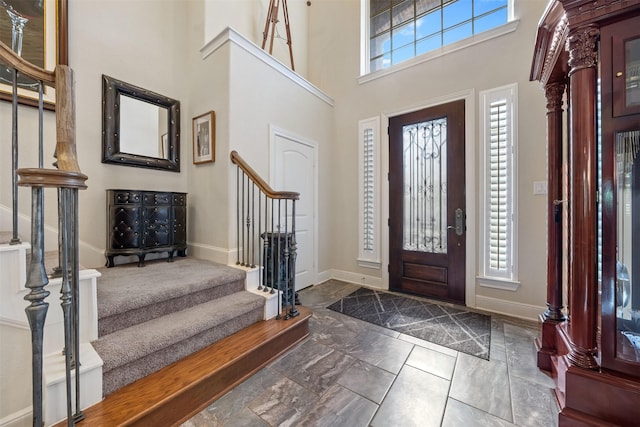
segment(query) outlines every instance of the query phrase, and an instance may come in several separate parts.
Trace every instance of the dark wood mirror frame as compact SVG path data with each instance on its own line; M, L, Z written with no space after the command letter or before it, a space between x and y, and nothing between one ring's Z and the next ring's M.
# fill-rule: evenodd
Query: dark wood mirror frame
M103 117L102 121L103 129L103 150L102 163L109 163L180 172L180 105L179 101L164 96L124 82L108 76L102 75L103 85ZM164 158L158 158L122 152L120 146L120 109L121 95L122 95L168 109L168 151Z

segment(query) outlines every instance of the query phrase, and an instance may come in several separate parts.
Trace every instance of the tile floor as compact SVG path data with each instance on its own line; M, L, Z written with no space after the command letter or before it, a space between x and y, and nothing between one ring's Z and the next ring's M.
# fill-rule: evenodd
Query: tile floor
M404 426L557 426L557 410L552 392L553 382L536 368L533 340L537 333L535 324L492 315L491 355L488 361L421 340L328 310L327 306L355 290L358 286L335 281L330 281L299 292L301 303L313 309L310 337L264 368L185 423L181 427L228 426Z

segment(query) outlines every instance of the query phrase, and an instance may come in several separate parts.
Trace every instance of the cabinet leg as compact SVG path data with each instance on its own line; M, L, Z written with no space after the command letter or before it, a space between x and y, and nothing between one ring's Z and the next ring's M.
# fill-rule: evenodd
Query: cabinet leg
M105 266L108 268L110 268L114 266L114 263L113 256L106 256L107 261L106 262Z
M138 263L138 267L144 267L145 265L144 261L145 257L145 254L140 254L142 255L138 255L139 262Z
M173 262L174 260L174 250L172 250L168 252L168 258L167 262Z

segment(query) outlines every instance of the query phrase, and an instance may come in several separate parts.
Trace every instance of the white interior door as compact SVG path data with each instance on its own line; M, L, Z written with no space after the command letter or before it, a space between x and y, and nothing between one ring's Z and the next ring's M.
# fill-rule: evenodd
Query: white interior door
M313 144L279 130L272 129L271 142L271 154L270 179L272 188L277 191L294 191L300 193L300 198L296 203L296 216L295 220L297 249L296 270L296 290L302 289L315 283L316 277L315 211L316 195L316 148Z

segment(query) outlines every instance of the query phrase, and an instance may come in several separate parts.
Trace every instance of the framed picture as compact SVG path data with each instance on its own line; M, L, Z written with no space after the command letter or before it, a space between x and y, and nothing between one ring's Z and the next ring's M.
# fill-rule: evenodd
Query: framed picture
M166 158L166 154L164 154L169 152L168 147L169 142L168 141L168 133L165 133L161 135L159 143L160 146L158 152L160 153L160 157L162 158Z
M21 56L30 63L53 72L57 63L68 65L68 0L45 0L41 2L29 1L0 1L0 41L12 49L12 34L14 26L23 25ZM23 76L18 78L18 103L38 107L38 82ZM12 74L2 65L0 70L7 70L0 73L0 100L12 101ZM55 110L55 103L54 88L45 87L43 99L45 109Z
M193 163L196 164L206 163L215 161L215 111L210 111L192 119L193 153Z

